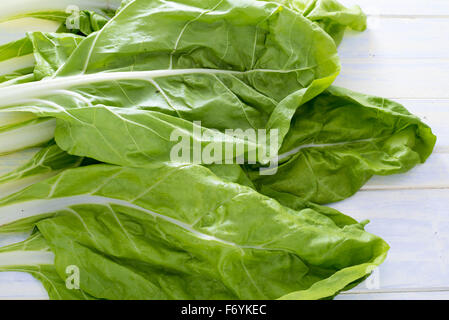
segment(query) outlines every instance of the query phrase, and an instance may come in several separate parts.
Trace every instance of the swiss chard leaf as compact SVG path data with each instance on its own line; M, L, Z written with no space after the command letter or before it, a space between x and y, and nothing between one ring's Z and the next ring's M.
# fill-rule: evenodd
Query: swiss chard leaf
M0 272L25 272L30 274L42 283L46 290L50 299L55 300L82 300L93 299L80 290L71 290L67 289L66 283L58 274L54 265L54 255L51 251L46 241L39 232L33 234L30 238L20 243L0 248Z
M30 81L34 81L33 71L34 69L33 46L27 37L19 40L6 44L0 46L0 86L5 86L5 84L16 84Z
M60 32L67 31L74 33L78 33L86 36L98 31L102 29L107 23L115 14L115 11L107 11L99 13L92 11L84 10L71 19L75 21L68 20L69 24L65 23L58 31Z
M19 82L26 82L33 87L39 79L51 76L63 65L83 37L70 34L64 34L35 32L27 34L27 37L19 41L0 47L0 65L11 65L17 67L24 67L26 63L34 66L29 69L22 70L2 77L7 81L0 83L0 88L7 90L15 84ZM0 154L6 154L16 152L28 148L44 145L54 138L54 133L56 125L55 119L47 118L39 118L30 112L11 112L7 110L0 110Z
M300 108L293 119L291 130L287 136L281 149L281 163L276 174L261 176L258 170L248 169L248 174L260 191L271 196L275 195L274 191L285 193L316 203L329 203L342 200L354 194L374 175L388 175L406 172L418 164L423 163L432 153L436 140L430 128L418 118L410 114L403 106L390 100L357 93L342 88L332 87L315 99Z
M327 88L335 78L340 68L335 45L327 35L300 14L273 3L249 1L184 1L181 7L179 1L136 1L128 2L100 32L93 34L83 41L54 77L35 86L16 86L0 93L4 98L2 106L7 109L34 111L40 116L52 116L63 119L56 132L56 140L62 148L72 153L122 165L142 165L142 159L158 158L163 152L155 153L149 140L157 136L164 136L159 141L162 150L170 149L173 143L164 148L167 129L185 128L179 121L201 121L204 127L215 130L236 129L279 129L281 141L288 131L291 119L297 108ZM121 126L126 134L116 135L109 125ZM160 125L152 125L148 131L148 118L157 118ZM92 136L107 140L106 144L98 144ZM126 147L127 151L115 150L121 145ZM21 90L20 97L11 93Z
M362 31L366 26L366 17L358 7L348 9L333 0L280 0L273 2L245 0L172 0L123 0L118 11L104 13L105 1L89 2L89 11L80 11L80 27L70 30L63 25L59 30L73 34L32 33L25 39L0 47L0 154L48 143L54 136L59 146L50 143L33 157L31 161L0 178L0 195L10 195L0 201L0 233L40 230L23 243L0 249L0 271L27 271L42 281L52 299L317 299L332 297L365 277L384 260L389 247L381 239L363 231L363 225L333 209L314 204L338 201L353 195L371 176L405 172L428 158L436 140L427 126L395 102L330 86L340 69L336 49L347 27ZM225 129L279 129L282 143L279 169L274 176L259 175L260 166L212 165L207 167L156 162L167 159L175 143L169 139L175 129L191 133L202 120L201 132L218 133L231 144L243 143L224 134ZM61 11L66 2L46 1L48 11L14 13L9 5L0 17L29 17L65 22L68 14ZM81 270L81 290L68 290L64 280L71 265ZM74 170L84 160L78 156L88 157L121 166L97 165ZM204 147L210 143L194 135L189 138ZM90 35L87 39L72 33Z
M69 155L52 142L49 146L43 148L39 151L27 162L23 165L0 177L0 196L3 197L21 190L30 185L56 175L62 171L71 168L79 166L84 159Z
M122 1L119 0L44 0L40 1L26 0L4 0L2 3L2 9L0 15L0 22L11 20L31 17L32 18L57 21L58 22L64 22L71 12L70 8L82 10L88 10L97 11L117 9Z
M150 168L139 169L100 165L65 171L57 177L35 185L3 200L0 209L0 223L7 232L27 230L36 224L56 256L56 269L62 278L68 266L74 265L80 269L80 286L83 291L96 298L119 299L274 299L285 296L300 299L314 299L330 297L342 290L349 284L369 274L385 257L388 247L382 240L364 231L362 225L348 221L339 226L325 214L320 213L320 207L291 210L247 187L221 180L205 167L190 165L161 164ZM114 290L110 290L110 283L114 283Z
M28 34L28 38L31 42L33 46L34 57L36 62L34 72L35 80L40 80L46 77L53 76L58 70L68 59L79 44L84 38L84 37L72 34L62 33L50 33L34 32Z
M337 45L341 43L345 31L348 27L357 31L365 31L367 23L367 18L358 5L350 8L347 8L335 0L276 0L276 2L280 2L294 10L301 12L307 18L315 22L333 38Z

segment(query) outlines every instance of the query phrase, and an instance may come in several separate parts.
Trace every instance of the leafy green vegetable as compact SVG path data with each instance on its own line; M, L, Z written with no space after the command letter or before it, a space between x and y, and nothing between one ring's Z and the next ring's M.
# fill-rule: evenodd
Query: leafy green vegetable
M5 86L4 82L8 82L11 84L20 83L34 80L32 73L34 69L33 48L32 44L27 37L19 40L0 46L0 86Z
M60 123L57 133L56 138L61 147L73 154L92 157L106 162L124 165L142 166L152 159L165 159L175 143L169 141L170 134L176 127L191 131L192 125L184 121L180 121L174 117L181 117L189 120L206 118L206 125L213 128L217 128L216 121L220 122L218 129L228 128L232 126L247 128L253 123L257 121L260 114L255 114L254 122L242 116L243 123L235 118L234 112L230 112L231 119L226 121L228 111L222 105L227 102L212 104L211 106L220 106L222 117L212 117L208 115L218 113L213 109L195 110L184 108L179 115L171 109L173 102L169 105L155 107L143 105L150 102L154 105L155 93L158 105L162 102L169 103L173 100L167 98L167 94L160 96L162 92L148 92L149 83L135 84L129 88L129 80L124 86L115 82L125 75L121 73L117 78L114 74L97 76L97 74L66 78L49 83L42 83L42 87L28 86L30 91L44 92L51 85L59 86L61 81L67 82L61 86L70 87L70 79L78 81L87 81L87 85L65 91L63 97L58 97L53 94L49 100L45 101L39 100L41 104L38 112L42 114L41 109L45 107L44 116L56 116L66 121ZM335 181L348 171L352 173L344 159L338 164L339 170L333 167L335 160L329 160L326 166L318 170L309 169L307 165L292 160L282 166L282 172L272 177L263 177L259 179L258 174L251 173L251 178L256 181L259 186L259 190L270 188L275 184L278 191L289 192L320 203L327 203L343 199L351 195L356 191L374 174L388 174L405 171L427 158L424 153L420 160L407 158L408 154L404 154L398 162L408 161L407 165L399 164L399 168L381 171L366 165L360 165L357 172L345 176L344 183L338 187L341 191L333 191L335 184L322 182L319 187L317 182L326 179L329 171L342 173ZM303 141L296 141L298 132L304 131L301 127L293 128L289 132L290 140L284 144L283 153L290 153L297 147L303 148ZM320 117L324 117L317 108L309 112L319 122ZM353 133L345 131L345 124L335 129L345 136ZM223 100L223 94L213 92L215 97L207 100ZM86 51L78 48L74 56L80 61L78 52L82 54ZM110 76L112 81L97 84L93 81L101 81ZM107 140L103 148L99 148L96 141ZM103 32L107 44L110 37L106 36L109 31L107 27ZM425 143L432 145L433 136L429 135ZM180 90L179 84L170 86L170 90ZM378 161L383 161L384 153L377 153ZM104 107L116 103L121 100L119 107ZM154 73L146 73L142 78L149 77ZM192 105L203 102L200 100L191 102ZM115 56L121 52L114 52L107 55ZM28 90L25 86L21 86L20 91ZM345 113L343 112L337 117L344 118ZM408 148L406 140L404 142L403 148ZM111 130L118 127L123 129L119 131ZM301 118L303 113L299 112L297 118ZM168 117L159 112L169 113ZM323 97L330 95L329 90ZM394 119L395 115L391 114L390 119ZM125 19L125 25L131 22ZM333 141L341 142L343 140L335 139ZM133 72L140 76L141 72ZM85 104L92 107L86 109ZM46 112L52 108L57 110ZM318 144L326 144L326 140ZM80 140L75 142L72 137ZM122 13L129 9L125 7ZM348 25L350 20L344 20ZM101 58L106 58L103 52ZM134 73L128 73L131 78ZM181 94L171 94L175 97ZM38 108L40 103L34 103ZM363 131L363 125L358 128ZM352 141L358 141L356 136ZM411 136L410 139L420 138ZM301 112L307 108L300 108ZM393 132L399 128L392 128ZM320 102L325 99L320 97ZM69 109L72 104L74 109ZM123 64L122 59L118 63ZM392 158L394 155L387 155ZM337 16L346 16L342 14Z
M63 151L55 144L51 144L47 147L45 147L34 155L30 161L16 169L0 177L0 196L3 197L16 192L39 181L41 181L53 176L66 169L79 166L82 163L83 159L78 157L68 155L67 153Z
M113 16L120 2L119 0L105 0L93 1L77 0L73 1L61 0L46 0L42 1L26 0L19 0L15 1L5 0L2 3L2 9L0 12L0 29L5 30L10 30L7 35L7 39L1 39L2 42L19 40L28 32L38 30L44 32L73 33L77 33L81 35L87 35L93 32L100 30L105 23Z
M68 266L74 265L80 268L80 288L95 298L120 299L275 299L285 296L301 299L318 299L332 296L350 284L370 273L385 257L388 247L382 240L364 231L363 225L354 223L339 226L330 218L320 213L317 205L315 209L305 207L297 211L287 208L247 187L221 180L202 166L167 164L138 169L101 165L69 170L45 182L39 183L2 201L0 205L0 224L6 225L2 231L13 232L28 230L36 224L56 256L56 269L62 278ZM115 290L108 290L112 282Z
M283 4L294 10L301 12L307 18L315 22L327 32L333 38L337 45L339 45L343 38L345 30L349 27L350 28L357 31L363 31L366 29L367 17L358 6L347 8L335 0L274 0Z
M35 81L47 77L52 76L57 69L62 66L78 44L84 38L71 34L63 34L34 32L28 34L26 39L4 46L0 48L0 59L3 59L5 63L16 65L15 59L22 56L28 60L33 60L34 67L31 74L27 74L20 80L29 83L30 87L35 86ZM11 112L7 110L0 110L0 154L6 154L37 146L41 146L54 138L54 133L56 125L55 119L48 118L39 118L26 111L22 114L19 112ZM0 84L0 88L6 91L13 87L20 78L13 78ZM34 57L29 58L29 51L34 52Z
M44 238L39 233L35 233L27 240L23 242L0 248L0 271L7 272L26 272L32 275L37 279L42 282L49 296L53 300L77 300L92 299L80 290L68 290L65 281L62 280L57 273L54 264L54 256Z
M1 62L12 59L17 57L21 57L27 55L29 55L33 53L33 48L32 43L26 38L24 38L1 46L0 47L0 60Z
M16 70L7 74L0 75L0 86L12 85L15 84L26 83L34 81L35 79L33 72L34 71L34 67L28 67L18 70Z
M110 9L116 9L120 4L121 0L42 0L38 1L30 0L2 0L2 9L0 15L0 22L10 20L30 17L35 18L63 22L72 13L68 9L76 7L81 8L79 9L98 11Z
M398 103L330 86L341 69L336 49L347 27L361 31L366 28L366 17L358 7L348 9L334 0L183 0L67 1L42 1L21 7L8 1L1 5L0 21L30 17L61 22L57 33L31 32L25 38L0 47L0 155L38 146L44 147L29 160L0 178L0 233L34 232L27 241L0 249L0 271L28 271L43 283L51 299L320 299L332 297L366 278L386 257L388 245L379 238L364 231L364 225L336 210L318 205L341 200L354 194L371 176L405 172L428 158L436 141L430 129ZM258 165L197 165L166 162L177 141L170 141L173 131L183 131L193 143L205 148L215 144L207 136L218 136L234 149L244 144L244 152L266 148L256 141L245 141L228 134L229 129L253 129L280 130L280 167L274 176L260 176L261 158ZM80 290L66 288L67 270L74 266L80 270ZM80 6L75 16L65 11L68 4ZM92 165L100 161L115 165Z
M0 69L5 72L1 65L8 66L9 70L20 67L24 68L26 64L33 66L0 77L0 86L5 87L18 83L32 82L51 75L64 63L80 41L82 37L71 34L60 34L35 32L27 35L27 37L20 40L0 47ZM44 144L54 137L55 121L51 119L39 119L31 113L0 112L0 139L2 143L1 150L2 154L9 154L13 152L18 152L17 158L21 158L21 150ZM0 194L4 196L15 192L28 185L56 174L62 170L76 166L81 159L69 155L54 145L51 145L35 155L26 165L18 166L0 179Z
M56 33L48 33L34 32L27 35L27 37L0 46L0 83L18 78L24 78L32 73L36 62L38 67L43 63L48 64L47 68L58 67L62 66L84 37L67 34L70 30L63 28L61 30L67 33L60 32ZM93 12L83 10L80 14L80 30L76 30L86 35L99 30L107 23L108 18ZM51 70L46 70L44 76L54 75L58 68ZM38 70L37 79L31 77L30 81L43 79L43 76L38 74L43 70ZM17 81L9 81L8 85L12 84L21 83ZM49 62L45 60L54 60Z
M236 129L280 129L280 140L288 132L291 118L298 107L314 97L329 86L339 72L339 65L335 44L326 34L301 15L273 3L246 1L202 1L188 1L191 11L184 10L177 1L144 1L136 0L129 3L99 32L90 36L80 44L69 59L52 79L42 81L37 84L12 86L5 90L0 89L3 109L32 111L41 116L51 116L63 119L56 132L56 140L61 147L71 153L121 165L142 165L150 158L169 157L167 151L174 145L167 142L167 133L177 128L183 129L194 121L201 121L204 127L215 130ZM119 126L124 134L116 134ZM106 140L105 144L97 144L98 140ZM143 40L145 34L155 35ZM126 150L116 150L122 146Z
M36 62L34 71L35 79L40 80L46 77L53 76L57 71L68 59L79 44L84 38L84 37L72 34L60 33L48 33L34 32L28 34L28 39L32 42L34 50L34 55Z
M72 34L64 34L35 32L28 34L26 38L4 45L0 47L0 87L6 88L17 83L24 83L33 82L52 75L61 67L83 38ZM2 154L14 152L31 147L38 146L43 144L54 138L55 123L54 119L39 119L35 116L31 116L29 111L22 115L17 112L5 112L2 110L0 117L0 141L4 142L0 147L0 153Z
M435 145L436 139L429 127L399 104L389 100L357 93L341 88L333 87L299 109L294 117L291 129L281 149L281 164L276 174L260 176L259 170L248 170L248 174L261 192L273 196L272 190L291 194L316 203L329 203L339 201L353 195L374 175L388 175L406 172L418 164L425 162L432 152Z
M83 35L90 35L90 34L100 30L104 27L111 18L115 15L115 11L108 11L99 13L92 11L84 10L79 12L76 16L71 19L75 21L71 21L69 19L70 26L77 26L74 28L67 26L67 23L61 27L58 31L60 32L65 31L69 31L75 33L79 33Z

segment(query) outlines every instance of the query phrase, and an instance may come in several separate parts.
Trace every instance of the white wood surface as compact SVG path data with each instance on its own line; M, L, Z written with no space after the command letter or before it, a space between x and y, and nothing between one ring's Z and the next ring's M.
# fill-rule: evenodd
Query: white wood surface
M346 5L358 3L369 16L369 29L363 33L349 32L340 49L344 69L336 84L358 91L395 99L426 121L438 136L437 149L426 164L418 167L406 174L387 177L375 177L356 196L332 206L360 220L371 219L367 230L384 238L392 247L387 260L369 280L347 293L341 295L336 299L449 299L449 4L449 0L340 0ZM41 285L26 274L10 273L0 273L0 298L17 298L42 299L47 297ZM0 236L0 246L17 240L21 237L13 239Z
M346 4L359 3L368 15L369 29L363 33L349 32L340 49L344 71L335 84L363 92L395 99L431 126L438 138L436 150L426 164L418 167L406 174L387 177L375 177L356 196L332 206L360 220L371 219L367 230L384 238L391 245L391 251L386 261L369 281L347 293L340 295L337 299L449 299L449 80L449 0L342 0Z
M440 16L449 16L449 8L447 0L340 0L338 1L347 6L354 5L359 5L363 9L366 14L370 15L391 16L395 17L400 16L414 17L419 16L431 17Z
M449 44L446 33L441 31L449 29L449 18L387 18L375 16L373 17L368 17L369 29L362 33L351 31L346 32L346 37L339 50L341 55L346 59L353 58L383 58L414 59L446 59L449 48Z

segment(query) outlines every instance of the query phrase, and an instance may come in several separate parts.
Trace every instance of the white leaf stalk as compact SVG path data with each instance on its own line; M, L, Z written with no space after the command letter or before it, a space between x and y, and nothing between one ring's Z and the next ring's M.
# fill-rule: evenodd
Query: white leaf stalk
M13 269L14 267L31 266L54 265L55 256L54 253L47 251L14 251L8 252L0 253L0 269Z
M15 105L26 103L33 99L52 95L61 90L68 90L74 87L97 83L130 80L137 80L150 81L159 78L196 74L208 74L212 75L223 74L233 74L268 73L272 72L287 73L296 71L298 70L273 70L257 69L246 71L235 71L214 69L193 68L195 69L171 69L144 71L134 71L120 72L102 73L86 74L48 79L33 83L29 83L19 84L0 89L0 108L5 107L11 107Z
M53 139L56 127L56 120L45 118L43 119L39 119L33 120L9 127L0 131L0 155L8 154L29 148L42 145Z
M20 39L26 36L26 32L33 32L37 31L44 32L56 32L62 23L55 21L25 17L11 20L0 22L0 28L4 35L0 39L0 45L6 44ZM2 4L0 4L0 13L1 9Z
M42 181L52 177L61 171L56 172L49 172L45 174L38 175L27 177L22 179L14 180L4 183L0 183L0 197L5 197L18 192L34 184Z
M68 154L54 144L50 145L41 149L37 149L33 155L29 156L35 149L28 149L25 151L16 153L12 155L0 158L0 164L8 164L8 159L11 164L14 163L14 167L11 171L11 166L6 166L5 175L0 177L0 199L24 189L29 186L52 177L67 169L80 166L84 158L72 156Z
M29 54L27 55L18 57L3 61L0 62L0 75L4 75L12 73L18 70L24 69L29 67L33 67L35 64L35 59L33 54ZM5 86L4 84L0 84L0 86Z

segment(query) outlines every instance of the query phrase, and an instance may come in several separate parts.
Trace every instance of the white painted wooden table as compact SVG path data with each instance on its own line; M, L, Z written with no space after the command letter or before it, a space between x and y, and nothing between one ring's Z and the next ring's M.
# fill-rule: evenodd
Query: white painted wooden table
M373 279L346 294L340 295L337 299L449 299L449 13L449 0L343 0L344 5L358 3L369 16L369 26L366 32L359 34L352 32L348 33L340 49L344 70L335 84L358 91L394 99L401 103L431 126L438 138L436 150L427 163L403 175L387 177L376 177L355 196L333 206L358 220L371 219L371 224L367 226L367 230L384 238L391 246L390 254Z
M449 299L449 0L340 0L347 5L358 3L369 16L369 29L363 33L348 32L340 49L343 65L343 71L336 84L353 90L394 99L402 103L412 112L423 118L433 129L439 140L435 152L425 165L418 167L407 174L389 177L376 177L355 196L332 206L359 220L370 219L367 230L384 238L392 247L387 260L369 280L351 291L340 295L337 299ZM45 299L47 295L41 285L27 274L11 273L0 273L0 298L16 298ZM18 239L0 238L0 246Z

